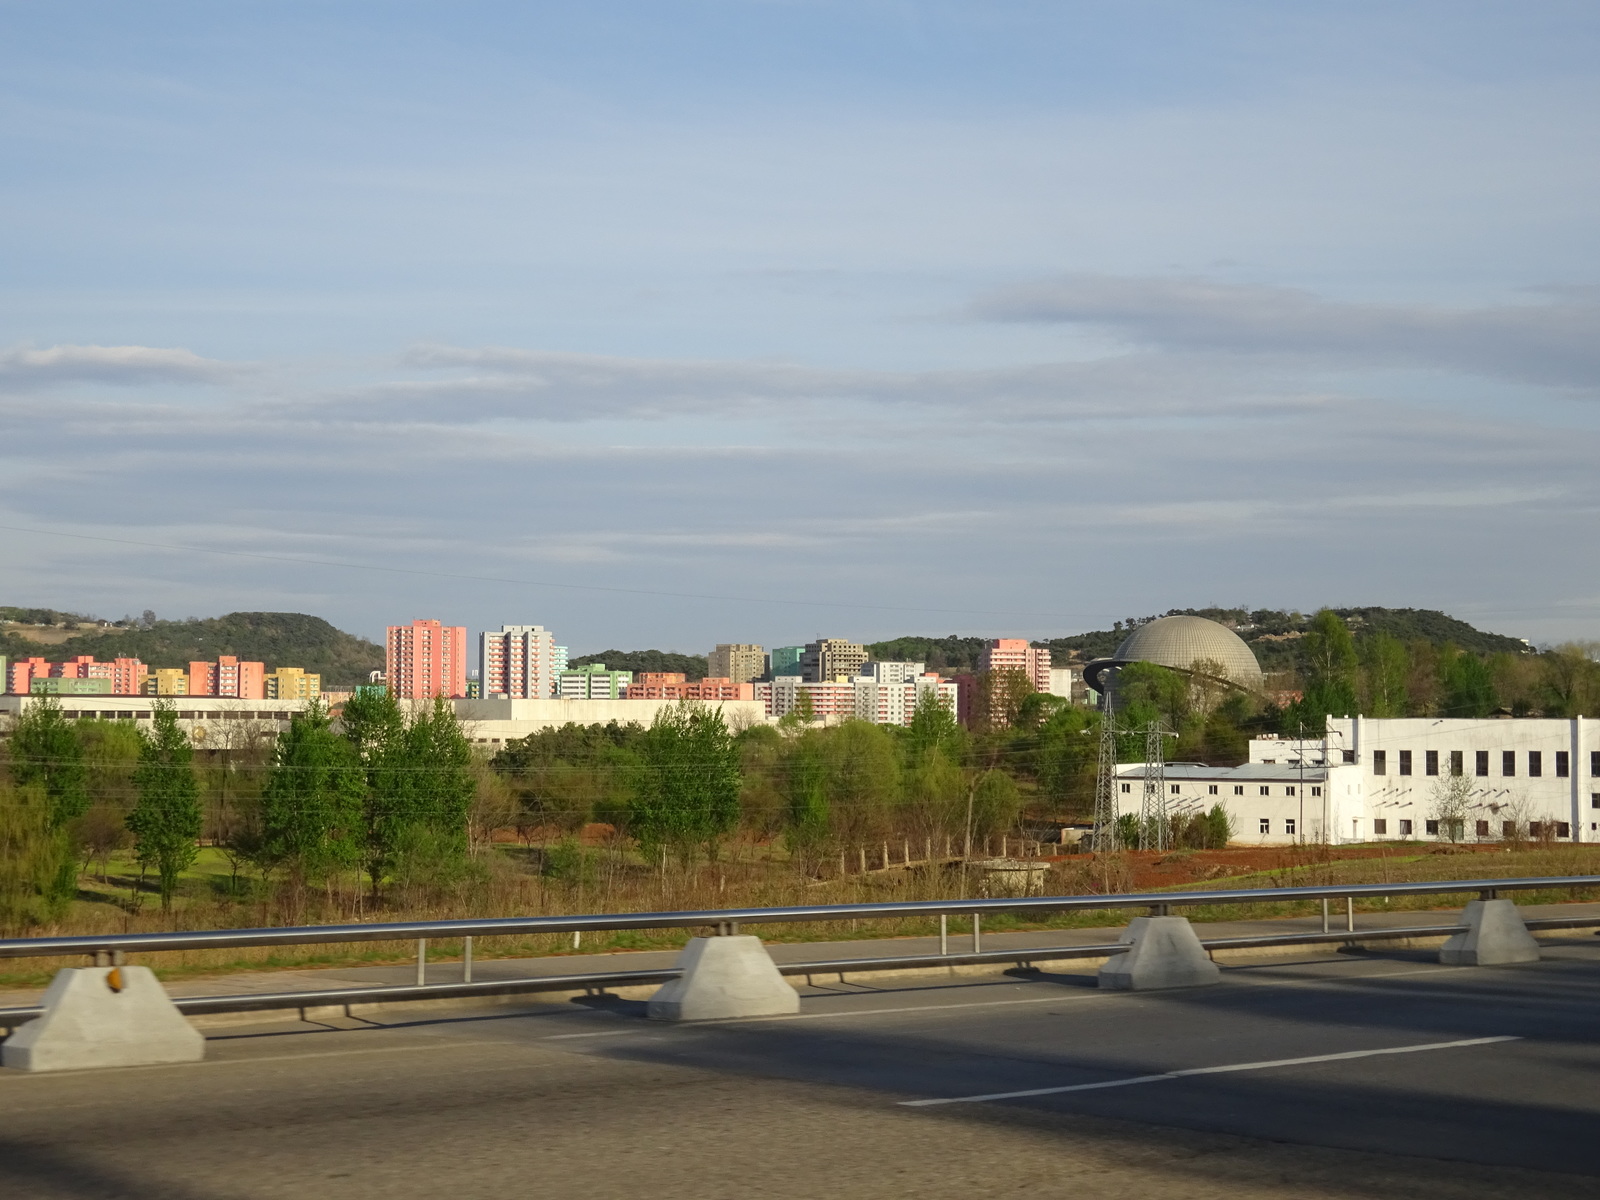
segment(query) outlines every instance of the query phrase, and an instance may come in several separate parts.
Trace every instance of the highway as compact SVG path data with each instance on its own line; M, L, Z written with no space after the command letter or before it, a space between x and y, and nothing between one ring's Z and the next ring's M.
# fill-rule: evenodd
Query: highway
M1099 993L1081 970L947 980L924 977L807 991L800 1016L681 1027L644 1021L642 1002L605 997L306 1024L292 1021L208 1030L208 1061L195 1065L53 1075L0 1072L0 1195L8 1197L501 1197L511 1195L722 1197L951 1197L1044 1195L1166 1197L1590 1197L1600 1191L1600 943L1578 935L1548 943L1543 963L1495 969L1442 968L1422 952L1310 956L1229 969L1218 987L1159 993Z

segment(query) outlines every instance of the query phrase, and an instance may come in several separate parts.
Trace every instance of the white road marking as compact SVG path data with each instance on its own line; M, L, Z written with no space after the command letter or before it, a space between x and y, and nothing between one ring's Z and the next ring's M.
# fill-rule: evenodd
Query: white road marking
M923 1107L1024 1098L1139 1085L1196 1076L1256 1070L1475 1046L1521 1040L1519 1036L1495 1036L1490 1037L1377 1049L1352 1051L1294 1058L1186 1069L1082 1084L945 1098L924 1099L898 1102L904 1107Z

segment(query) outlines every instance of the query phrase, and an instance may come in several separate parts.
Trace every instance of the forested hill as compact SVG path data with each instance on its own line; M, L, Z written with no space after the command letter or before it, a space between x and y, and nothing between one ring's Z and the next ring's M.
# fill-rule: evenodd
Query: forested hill
M1438 610L1399 609L1363 607L1332 609L1347 623L1358 642L1382 632L1408 643L1421 641L1437 646L1448 644L1479 655L1529 653L1530 647L1520 639L1484 631ZM1314 614L1273 610L1203 608L1171 610L1163 615L1195 615L1215 620L1235 630L1251 647L1264 668L1269 670L1292 665L1296 655L1296 645ZM1053 659L1064 662L1070 657L1086 659L1109 656L1134 628L1157 618L1150 616L1117 623L1116 628L1049 640Z
M242 612L214 618L173 621L148 619L131 627L90 627L61 640L35 641L15 627L0 636L0 651L13 658L41 656L57 662L78 655L92 655L102 660L123 656L135 656L151 668L187 666L191 660L214 660L220 655L233 655L246 660L262 661L269 672L281 666L297 666L322 675L325 688L364 682L371 671L385 669L384 647L342 631L320 618L303 614Z
M612 649L569 659L569 666L581 666L602 662L608 669L638 672L665 672L682 673L693 682L707 677L708 661L706 656L663 651L653 649L626 651Z

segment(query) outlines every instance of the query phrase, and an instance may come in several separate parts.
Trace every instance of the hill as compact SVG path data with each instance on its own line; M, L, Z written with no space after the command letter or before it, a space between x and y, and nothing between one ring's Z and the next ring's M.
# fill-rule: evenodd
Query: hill
M869 644L865 647L872 659L880 661L920 661L926 663L927 669L947 675L972 672L976 670L979 655L988 640L984 638L949 635L942 638L907 636Z
M609 669L637 672L666 672L683 673L691 682L705 678L708 672L708 660L706 656L668 652L651 649L646 650L624 651L613 649L569 659L569 666L581 666L601 662Z
M1479 655L1530 653L1530 646L1520 639L1481 630L1438 610L1392 609L1382 607L1337 608L1332 610L1347 623L1358 642L1382 632L1408 643L1420 641L1439 646L1450 644ZM1308 626L1312 615L1292 611L1204 608L1171 610L1164 615L1195 615L1215 620L1233 629L1250 645L1265 670L1289 669L1296 659L1296 644ZM1060 662L1070 657L1083 660L1110 656L1133 629L1157 618L1153 616L1118 622L1115 628L1048 640L1053 659Z
M280 666L297 666L322 675L325 688L364 682L371 671L385 668L384 647L339 630L321 618L300 613L231 613L217 618L170 621L148 619L135 627L91 628L62 640L36 641L13 628L0 636L0 652L12 658L42 656L54 661L88 654L102 660L123 656L139 657L149 667L184 667L192 660L213 660L223 654L264 662L269 672Z

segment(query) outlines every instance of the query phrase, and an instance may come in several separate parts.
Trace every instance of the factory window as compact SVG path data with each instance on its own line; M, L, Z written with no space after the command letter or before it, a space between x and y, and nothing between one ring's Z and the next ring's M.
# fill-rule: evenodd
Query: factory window
M1311 795L1314 797L1320 797L1322 794L1322 788L1319 786L1313 786L1311 789Z
M1412 752L1408 750L1403 750L1399 752L1399 774L1402 776L1408 776L1412 775Z
M1373 772L1376 775L1385 775L1387 766L1386 751L1374 751L1372 756Z
M1437 751L1430 750L1425 752L1425 772L1427 776L1437 776L1439 773L1439 755Z
M1387 835L1387 819L1378 818L1373 821L1374 835Z
M1401 836L1410 836L1413 831L1413 822L1408 819L1403 819L1399 821L1399 832Z
M1505 821L1502 825L1502 837L1509 839L1515 839L1517 832L1517 823L1514 821Z
M1288 835L1294 835L1296 832L1296 824L1294 818L1289 818L1285 820L1285 833Z
M1262 835L1270 833L1270 818L1259 818L1259 831Z
M1486 839L1489 835L1489 822L1486 820L1479 820L1475 822L1475 832L1477 837Z
M1600 776L1600 751L1590 751L1590 772L1592 776Z
M1542 752L1536 751L1530 751L1528 754L1528 776L1536 778L1542 776Z
M1514 777L1516 774L1515 761L1515 751L1502 751L1502 775L1505 777Z
M1260 793L1262 796L1266 796L1270 795L1270 787L1266 786L1260 786Z
M1213 795L1217 795L1219 790L1217 784L1211 784L1208 788L1208 794Z
M1528 825L1529 836L1536 839L1542 837L1544 832L1544 823L1537 821L1531 821Z
M1600 793L1591 793L1591 809L1600 809Z
M1170 787L1170 792L1175 795L1179 793L1180 789L1180 785L1176 784L1172 784Z
M1450 773L1452 777L1459 777L1464 775L1464 758L1462 750L1450 751Z
M1294 786L1290 785L1285 787L1285 795L1290 796L1295 795L1295 791Z
M1348 764L1352 764L1356 762L1356 752L1352 749L1346 749L1342 751L1342 761Z
M1243 785L1235 785L1233 791L1233 795L1242 796L1244 793L1244 789Z
M1123 783L1121 786L1121 791L1124 793L1131 793L1131 784L1127 783Z
M1556 822L1556 836L1559 838L1566 838L1570 837L1570 825L1566 822Z
M1485 750L1475 751L1475 774L1479 777L1487 777L1489 774L1489 752Z
M1439 832L1440 824L1439 820L1427 820L1425 823L1425 832L1430 836L1437 836Z
M1558 750L1555 754L1555 773L1557 777L1567 778L1570 773L1570 765L1569 752Z

